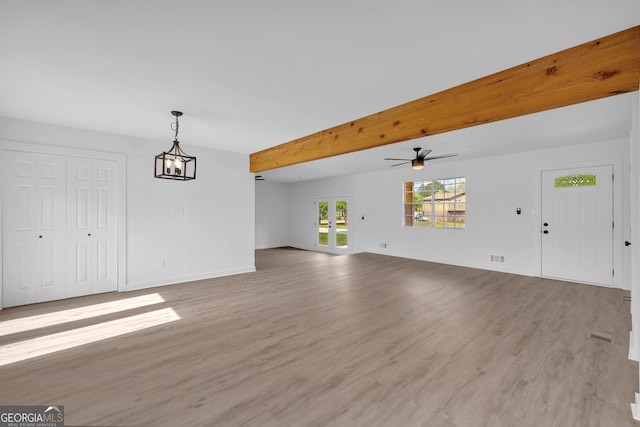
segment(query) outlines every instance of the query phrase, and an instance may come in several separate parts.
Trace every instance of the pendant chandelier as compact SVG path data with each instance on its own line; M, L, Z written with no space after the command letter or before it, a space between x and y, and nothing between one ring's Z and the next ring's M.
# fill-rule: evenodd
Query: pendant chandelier
M196 176L196 157L187 155L180 147L178 138L179 124L178 118L184 113L178 111L170 111L175 118L175 124L172 124L172 129L175 133L173 145L169 151L160 153L155 157L154 174L156 178L170 179L175 180L193 180Z

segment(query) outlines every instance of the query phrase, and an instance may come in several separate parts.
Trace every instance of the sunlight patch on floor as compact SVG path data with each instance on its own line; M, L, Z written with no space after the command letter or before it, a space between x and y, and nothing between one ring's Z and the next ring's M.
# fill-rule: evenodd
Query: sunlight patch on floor
M0 336L12 334L75 321L91 318L165 302L163 297L155 293L147 295L75 308L39 315L9 320L0 322Z
M180 316L171 308L162 309L93 325L13 343L0 346L0 366L2 366L72 348L110 338L179 320Z

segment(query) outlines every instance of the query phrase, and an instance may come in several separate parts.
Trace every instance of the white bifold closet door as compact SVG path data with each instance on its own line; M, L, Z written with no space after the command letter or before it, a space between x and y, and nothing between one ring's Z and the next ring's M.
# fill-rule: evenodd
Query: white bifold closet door
M118 267L117 262L118 211L117 198L118 161L6 150L4 154L3 181L3 306L7 307L117 290Z
M67 163L67 297L71 297L117 290L117 163L112 161L73 157L69 157Z
M3 172L3 306L12 306L64 298L66 294L66 266L65 262L66 244L66 165L65 158L61 156L14 151L6 151Z

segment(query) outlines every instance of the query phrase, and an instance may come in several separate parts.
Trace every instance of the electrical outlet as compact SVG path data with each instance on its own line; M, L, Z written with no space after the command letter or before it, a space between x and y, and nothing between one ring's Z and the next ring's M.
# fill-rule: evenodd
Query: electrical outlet
M387 244L385 243L380 243L379 246L381 248L387 248Z
M505 261L505 257L501 255L490 255L490 258L491 262L496 263L504 263Z
M165 265L165 260L163 259L158 259L157 262L157 268L163 268Z

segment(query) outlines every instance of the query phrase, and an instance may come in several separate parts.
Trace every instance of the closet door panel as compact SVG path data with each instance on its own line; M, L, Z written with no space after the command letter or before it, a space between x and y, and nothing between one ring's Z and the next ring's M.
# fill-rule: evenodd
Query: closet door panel
M68 218L68 236L73 253L68 254L68 270L75 273L69 282L67 292L70 297L117 290L117 211L115 190L117 186L117 164L111 161L82 158L68 158L68 210L70 214Z
M4 153L3 176L3 194L4 198L3 209L3 306L11 306L31 303L35 302L35 279L37 275L32 265L36 257L36 249L38 242L38 236L36 215L36 183L37 157L31 154L8 151Z
M38 196L36 215L39 219L39 233L38 258L39 276L36 281L36 301L40 302L66 298L66 218L66 159L62 156L46 154L38 154L38 183L36 192Z
M117 266L118 258L117 248L118 224L117 217L118 209L117 201L118 175L118 166L117 162L100 160L96 162L96 183L95 214L95 260L96 271L94 293L117 291L118 270Z
M3 177L3 306L11 306L64 298L66 277L65 268L65 189L66 185L65 160L62 156L6 150L4 154Z

